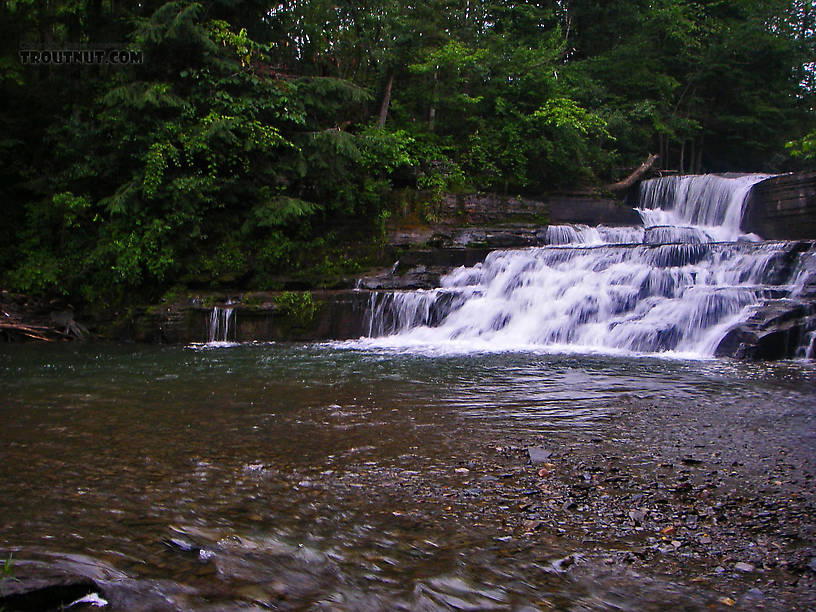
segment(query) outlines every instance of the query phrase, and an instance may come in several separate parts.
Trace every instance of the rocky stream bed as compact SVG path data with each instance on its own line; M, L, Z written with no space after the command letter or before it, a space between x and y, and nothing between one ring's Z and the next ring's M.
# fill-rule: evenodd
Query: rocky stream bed
M400 609L647 610L681 609L816 610L816 492L813 479L816 438L812 405L780 413L773 405L746 411L736 404L702 408L635 396L612 407L601 426L587 436L581 430L515 438L503 434L471 440L469 454L453 457L446 464L405 455L406 468L353 461L342 470L302 468L294 471L268 466L250 467L289 487L293 495L309 497L310 514L298 518L308 524L320 525L332 512L331 500L353 497L393 531L414 540L411 555L446 555L426 534L429 526L448 528L457 542L487 537L498 564L526 577L520 590L543 592L532 604L518 608L486 586L465 596L450 585L439 585L432 597L395 606ZM337 585L330 565L299 572L303 560L289 561L273 583L252 584L242 558L260 553L248 543L193 529L179 530L164 540L170 566L174 561L198 565L194 587L208 599L231 598L234 607L213 604L205 609L300 609L306 600L318 601L309 609L378 610L395 607L374 595L343 600L322 599ZM13 577L2 578L2 610L55 609L90 595L69 609L92 609L101 597L114 610L186 609L180 592L170 601L128 583L118 571L80 563L30 558L23 549L14 553ZM354 562L372 566L388 564L389 554L362 551ZM343 514L332 517L353 531L357 518ZM223 586L224 573L232 576L233 587ZM471 554L484 554L482 543ZM199 610L200 599L189 605Z

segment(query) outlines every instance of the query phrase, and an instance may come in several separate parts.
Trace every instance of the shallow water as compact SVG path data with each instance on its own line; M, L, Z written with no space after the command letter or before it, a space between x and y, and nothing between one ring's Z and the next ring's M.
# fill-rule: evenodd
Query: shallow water
M0 348L0 491L0 553L14 552L15 559L46 559L58 566L93 574L119 596L111 605L136 609L231 609L250 605L290 609L532 609L604 606L610 594L598 585L570 577L552 563L570 551L556 538L542 533L533 545L518 543L504 517L514 500L473 498L467 505L458 500L484 475L466 473L469 460L494 452L495 446L568 433L603 435L603 426L624 402L731 403L795 408L816 403L814 366L792 362L762 365L727 362L519 353L429 355L337 343L320 345L247 345L213 348L89 345L35 346L10 344ZM616 605L648 610L650 595L634 590L615 596Z

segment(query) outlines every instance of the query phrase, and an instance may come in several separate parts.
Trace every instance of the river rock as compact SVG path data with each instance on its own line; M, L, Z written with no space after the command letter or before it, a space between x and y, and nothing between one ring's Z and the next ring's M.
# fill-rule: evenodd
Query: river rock
M543 448L539 447L531 447L527 449L528 453L531 463L535 464L539 464L547 462L551 458L552 452Z
M751 360L777 359L802 357L808 342L808 335L816 329L816 299L779 299L766 301L757 307L748 320L728 331L715 350L715 356Z
M744 599L746 600L755 602L764 599L764 593L760 589L756 588L752 588L744 595Z
M637 509L631 510L628 514L630 519L636 524L640 524L644 521L646 514L644 511Z
M38 575L4 580L0 592L0 610L53 610L62 609L82 598L102 591L95 582L86 577L62 574L53 575Z

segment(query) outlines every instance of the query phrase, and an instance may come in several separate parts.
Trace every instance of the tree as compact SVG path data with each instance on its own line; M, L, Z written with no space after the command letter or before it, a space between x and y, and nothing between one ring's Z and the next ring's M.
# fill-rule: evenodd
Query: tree
M270 287L276 274L324 264L344 231L381 232L393 188L417 189L437 197L456 188L531 194L614 182L653 152L668 169L683 171L782 169L808 163L812 153L816 12L809 1L642 0L523 2L500 0L434 0L410 5L393 0L366 0L362 3L288 0L270 6L256 0L204 2L154 0L133 4L94 2L7 2L0 5L0 155L0 196L6 202L0 236L2 284L19 290L107 300L152 299L173 284ZM20 43L57 45L122 42L144 52L143 65L23 66L17 52Z

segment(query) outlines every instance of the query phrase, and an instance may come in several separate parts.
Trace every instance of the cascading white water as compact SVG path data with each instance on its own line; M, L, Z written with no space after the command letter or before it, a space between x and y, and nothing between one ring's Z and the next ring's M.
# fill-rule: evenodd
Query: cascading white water
M552 225L547 227L545 239L546 244L554 246L576 244L596 245L607 244L625 244L641 242L644 236L644 227L609 227L601 226L593 227L582 225Z
M491 252L482 264L452 270L433 291L375 292L370 298L368 331L375 344L391 346L444 345L467 349L506 349L538 347L597 352L672 353L710 357L727 330L747 317L751 307L770 291L791 291L786 243L746 241L739 229L743 203L752 185L765 178L764 174L732 178L704 176L661 179L644 183L640 210L645 227L591 228L584 226L550 226L545 241L553 246Z
M732 241L744 236L740 231L745 199L753 185L770 177L770 175L751 174L734 177L728 177L716 175L693 175L669 177L644 181L641 185L639 211L646 227L659 226L696 229L708 241Z
M210 322L208 338L208 344L225 343L230 342L230 335L234 340L235 332L232 325L234 314L234 309L230 307L221 307L217 306L213 308L210 317Z

